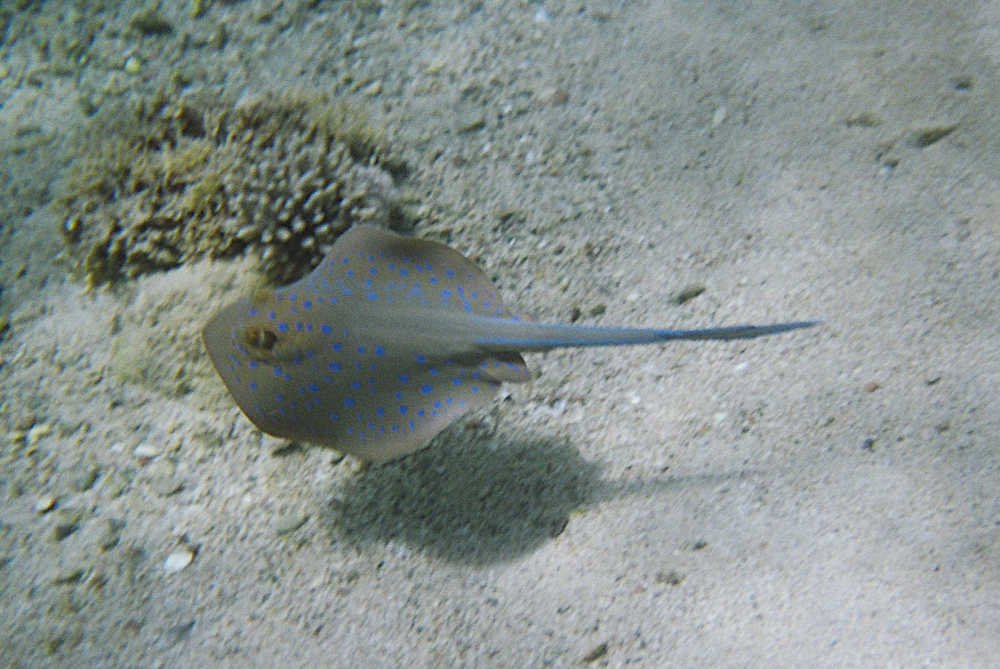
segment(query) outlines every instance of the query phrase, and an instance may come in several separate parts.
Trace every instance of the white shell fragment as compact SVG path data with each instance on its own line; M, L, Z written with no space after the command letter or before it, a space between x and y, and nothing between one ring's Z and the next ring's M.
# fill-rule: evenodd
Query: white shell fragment
M193 562L194 554L190 549L184 548L171 553L165 560L163 566L165 572L170 575L180 572Z

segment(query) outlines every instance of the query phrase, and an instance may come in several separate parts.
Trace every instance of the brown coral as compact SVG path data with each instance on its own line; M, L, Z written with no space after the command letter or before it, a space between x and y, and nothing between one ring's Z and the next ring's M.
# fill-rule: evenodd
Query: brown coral
M332 101L323 94L288 92L238 101L195 95L181 96L162 93L140 100L130 111L112 110L97 115L67 182L63 231L79 270L93 286L179 265L201 257L226 257L249 251L260 253L265 274L274 282L292 281L318 262L324 248L354 221L373 219L397 228L406 224L405 199L395 188L395 180L405 174L405 165L387 152L384 139L355 108Z

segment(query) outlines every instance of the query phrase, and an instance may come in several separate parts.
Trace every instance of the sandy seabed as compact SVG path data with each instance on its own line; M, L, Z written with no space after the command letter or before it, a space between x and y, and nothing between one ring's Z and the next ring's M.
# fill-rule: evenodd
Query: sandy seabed
M230 666L234 667L839 666L994 666L1000 651L1000 52L1000 2L969 2L473 1L218 1L160 4L171 31L143 36L129 25L145 4L22 2L20 9L0 8L7 34L0 51L0 313L8 324L0 344L0 666L17 667ZM263 437L234 407L200 347L198 332L209 314L251 284L252 261L202 262L90 295L67 275L54 199L87 108L155 89L172 81L241 96L292 86L332 91L366 105L413 168L406 183L427 205L415 233L446 242L481 263L514 311L551 321L680 327L823 318L822 327L754 341L557 352L528 357L540 378L453 424L423 452L368 470L332 451ZM681 304L674 297L695 284L705 292Z

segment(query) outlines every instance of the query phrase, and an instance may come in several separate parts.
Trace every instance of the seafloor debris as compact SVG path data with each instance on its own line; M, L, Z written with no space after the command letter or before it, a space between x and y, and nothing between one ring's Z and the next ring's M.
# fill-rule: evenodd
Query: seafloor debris
M92 286L166 269L203 257L228 257L249 251L261 254L263 272L276 283L295 279L321 260L323 248L355 221L368 221L399 229L411 226L407 197L397 190L396 181L406 175L406 165L387 150L385 138L358 109L319 93L289 92L270 94L235 101L206 93L185 95L160 92L125 108L100 110L84 132L81 153L69 167L65 191L63 229L77 271Z

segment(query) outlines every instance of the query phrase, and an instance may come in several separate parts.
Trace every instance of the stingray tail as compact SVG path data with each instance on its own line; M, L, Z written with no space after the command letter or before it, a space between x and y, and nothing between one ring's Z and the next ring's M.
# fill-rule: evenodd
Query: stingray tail
M490 332L475 336L476 343L489 350L500 351L543 351L561 347L605 346L646 344L678 340L723 340L746 339L776 334L818 325L819 320L799 321L761 325L744 325L685 330L645 328L629 328L527 323L522 321L487 319L496 321Z

